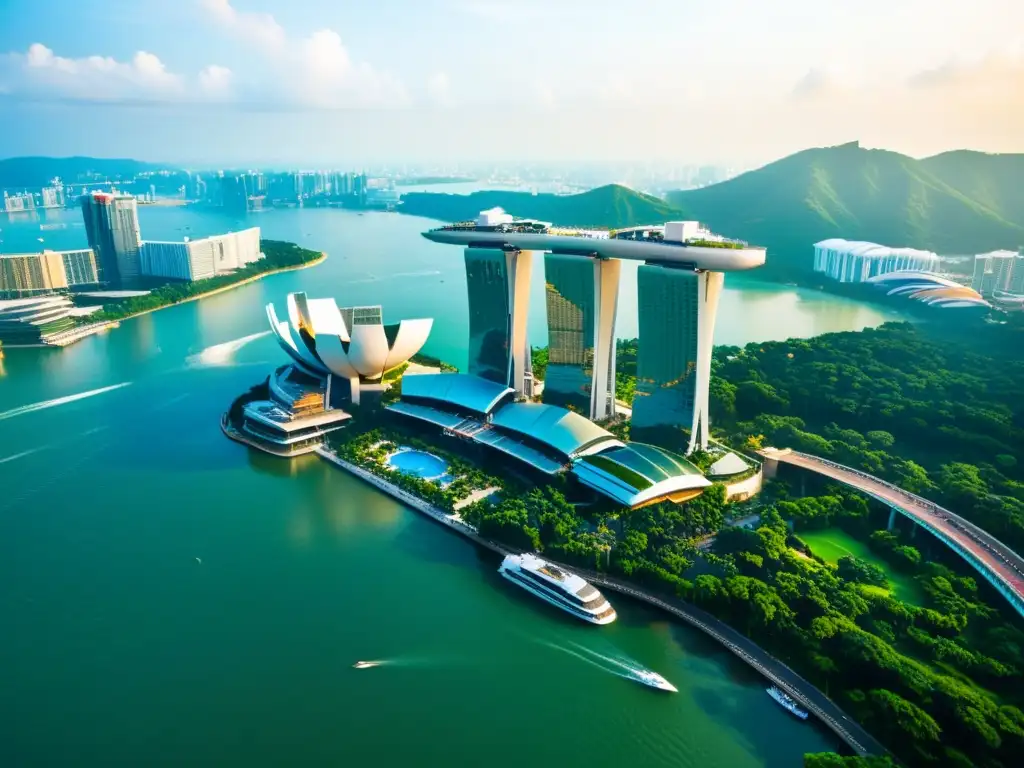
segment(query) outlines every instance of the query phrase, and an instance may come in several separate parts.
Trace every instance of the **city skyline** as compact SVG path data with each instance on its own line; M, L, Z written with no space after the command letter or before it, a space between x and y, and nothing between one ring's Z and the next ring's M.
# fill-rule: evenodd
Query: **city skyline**
M748 165L766 162L796 149L854 140L919 156L959 147L1001 152L1024 150L1018 125L1024 109L1024 40L1004 31L1024 28L1024 8L1005 0L984 0L969 8L939 8L922 0L875 1L826 7L800 0L764 8L738 0L718 4L639 1L626 9L612 3L519 3L437 0L404 7L386 19L372 9L307 1L280 7L261 0L153 2L143 8L116 0L83 5L61 2L11 11L0 31L0 99L9 118L0 135L9 154L127 156L164 163L356 164L376 162L647 159ZM494 37L507 37L544 56L494 56ZM201 145L186 127L204 122Z

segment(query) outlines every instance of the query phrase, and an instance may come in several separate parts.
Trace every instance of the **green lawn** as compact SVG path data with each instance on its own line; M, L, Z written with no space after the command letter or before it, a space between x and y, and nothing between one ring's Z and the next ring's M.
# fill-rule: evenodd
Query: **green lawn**
M810 547L813 553L831 564L836 564L841 557L852 556L878 566L886 572L893 594L900 599L916 605L921 604L921 593L912 578L893 571L890 565L873 553L864 542L857 540L837 527L827 529L797 532L796 535Z

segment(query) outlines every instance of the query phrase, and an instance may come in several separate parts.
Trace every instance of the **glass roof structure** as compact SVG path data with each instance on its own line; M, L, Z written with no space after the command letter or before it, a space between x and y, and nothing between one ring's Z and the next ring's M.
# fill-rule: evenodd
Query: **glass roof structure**
M556 406L536 403L513 403L502 408L493 415L492 423L499 428L524 435L549 447L557 453L572 458L592 452L624 444L608 431L580 415Z
M581 415L556 406L536 403L510 402L515 390L471 375L445 373L408 375L402 379L402 400L387 407L389 411L445 429L445 433L499 451L549 475L569 470L583 484L620 504L635 507L663 500L681 502L699 495L710 483L694 465L678 454L649 444L621 442L611 433ZM467 417L466 410L477 415Z
M663 500L682 501L697 495L711 485L698 468L683 457L665 449L642 443L631 443L621 447L584 457L574 464L572 472L583 483L627 506L634 507Z
M439 373L435 374L412 374L402 377L402 398L410 397L444 403L481 414L488 414L504 398L515 395L515 389L474 376L458 373Z

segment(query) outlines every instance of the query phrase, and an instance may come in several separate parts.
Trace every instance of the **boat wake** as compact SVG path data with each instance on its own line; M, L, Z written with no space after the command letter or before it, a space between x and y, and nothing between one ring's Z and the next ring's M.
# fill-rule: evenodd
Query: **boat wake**
M573 641L566 641L571 645L602 663L609 666L609 669L625 677L635 678L638 673L647 671L642 665L628 658L617 658L612 656L606 655Z
M38 411L56 407L99 395L129 386L131 381L118 384L36 403L22 406L0 413L0 421Z
M42 446L40 447L34 448L17 453L0 459L0 465L28 456L43 450L49 446Z
M567 644L579 650L580 654L564 646L550 645L585 661L607 672L628 680L664 690L676 691L675 687L663 678L634 660L627 657L617 657L604 654L568 639Z
M188 367L207 367L231 365L235 354L241 349L253 341L268 335L272 332L268 330L205 348L200 352L187 358L186 363Z

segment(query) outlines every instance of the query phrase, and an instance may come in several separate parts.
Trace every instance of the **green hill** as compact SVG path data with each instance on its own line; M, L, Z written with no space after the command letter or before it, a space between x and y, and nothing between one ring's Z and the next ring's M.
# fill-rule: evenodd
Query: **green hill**
M112 159L85 157L54 158L50 157L14 157L0 160L0 188L33 188L45 186L55 177L59 177L66 183L76 182L129 180L142 172L159 170L164 166L128 159Z
M403 195L400 210L404 213L432 218L450 222L473 219L483 210L499 206L516 217L539 219L561 225L619 227L659 223L680 217L680 213L661 199L634 191L619 185L608 185L574 195L534 194L522 192L482 191L466 195L427 193L408 193Z
M784 277L809 272L813 242L830 237L876 241L887 245L918 247L948 254L969 254L997 248L1014 248L1024 243L1024 191L1019 183L1024 156L953 152L920 161L891 151L864 149L855 143L832 147L805 150L718 185L668 194L668 201L690 218L698 219L719 233L763 244L770 250L764 276Z

